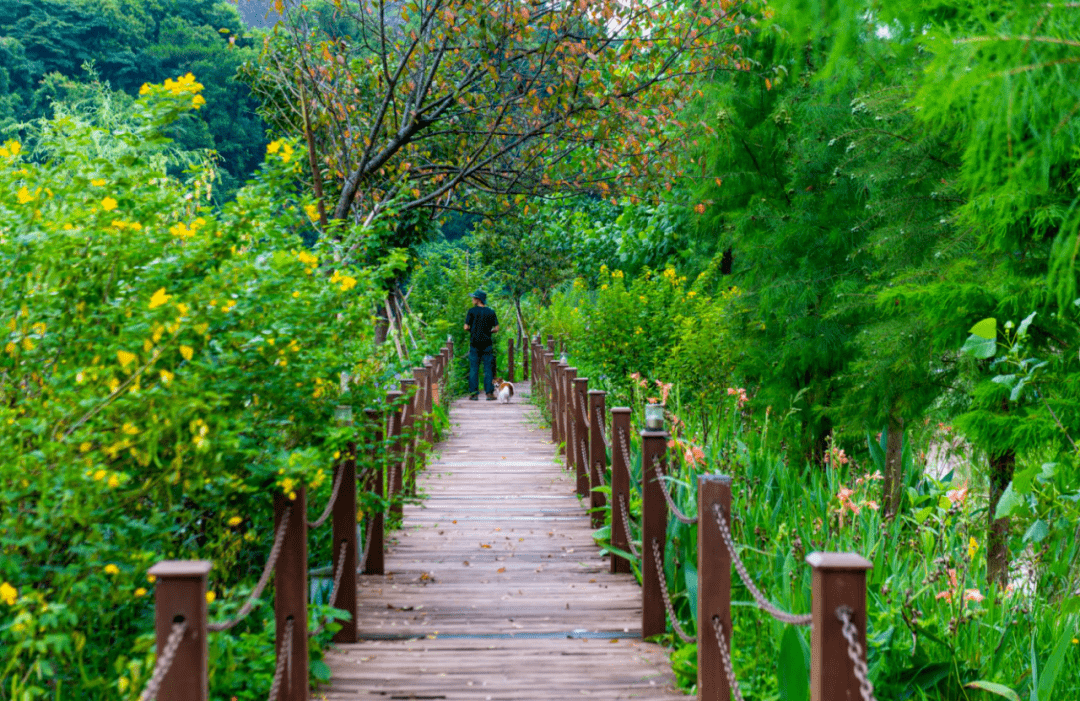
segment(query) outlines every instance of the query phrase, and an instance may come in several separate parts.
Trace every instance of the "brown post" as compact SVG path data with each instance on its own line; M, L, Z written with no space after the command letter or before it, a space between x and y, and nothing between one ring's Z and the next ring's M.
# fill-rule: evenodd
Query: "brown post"
M401 398L404 394L396 389L386 392L387 417L387 437L390 442L389 462L388 496L396 499L391 508L391 512L399 516L402 514L402 503L399 498L403 490L403 481L404 463L403 459L404 447L402 434Z
M563 439L561 421L561 394L560 389L562 385L563 370L565 366L560 361L552 360L550 366L552 370L551 375L552 380L551 385L551 399L550 406L552 429L552 440L557 446Z
M866 645L866 573L873 565L857 553L812 552L805 558L812 568L812 617L810 695L811 701L857 701L861 699L859 682L855 675L852 662L848 655L848 644L842 633L842 624L836 613L841 606L852 610L852 621L856 628L864 664Z
M622 437L624 435L628 451L631 426L631 409L627 407L612 407L611 412L612 418L611 431L612 459L612 527L611 544L625 552L630 552L628 541L631 536L630 525L624 522L621 504L625 504L629 516L630 488L629 455L624 455ZM612 553L610 569L611 573L628 573L632 571L630 560Z
M419 391L417 379L407 378L400 381L400 389L406 398L402 413L402 440L407 458L402 466L403 474L403 487L409 495L415 495L415 484L417 461L415 453L411 448L416 445L415 436L423 420L419 413L422 408L422 399ZM413 372L415 377L416 371L414 367Z
M724 542L712 507L718 505L726 522L730 524L731 490L731 478L725 475L709 474L698 477L698 599L697 626L698 636L698 701L730 701L731 693L727 676L723 673L721 653L715 633L713 619L718 616L729 654L731 649L732 633L730 605L731 571L732 560Z
M206 598L208 574L212 566L210 561L164 560L153 565L148 573L157 579L155 590L155 618L156 650L160 659L175 622L183 622L187 624L171 665L162 682L157 698L161 701L207 701L208 692L207 602Z
M334 580L339 582L334 608L348 612L351 617L349 621L342 622L342 628L334 634L333 642L352 643L357 641L357 585L356 576L358 559L357 542L356 443L350 442L344 455L335 463L335 480L340 476L341 482L333 508L332 517L333 566ZM340 577L338 573L340 549L344 545L345 551Z
M291 674L285 675L278 698L282 701L308 701L308 647L307 614L308 578L306 499L305 487L299 486L287 496L279 491L274 495L275 533L282 520L287 509L291 509L281 551L275 567L275 596L276 652L277 656L283 655L288 621L292 621L292 633L290 657L286 664L291 665Z
M526 338L526 343L522 348L522 363L523 367L522 372L522 380L523 382L530 379L530 362L531 344L528 343Z
M431 419L433 404L432 399L434 383L434 378L436 374L436 369L434 366L434 360L425 360L424 366L428 369L424 379L425 387L423 394L423 406L421 412L423 423L423 439L429 443L434 443L434 428Z
M660 573L658 568L662 568L666 542L667 506L662 493L662 486L654 460L659 459L661 470L667 466L665 458L668 435L665 431L642 431L642 478L643 512L641 557L642 561L642 586L643 594L642 637L646 638L666 633L666 614L661 591ZM653 550L653 540L657 543L661 560L657 562Z
M592 528L599 528L603 526L604 518L603 509L608 505L604 494L595 490L605 484L602 478L607 466L607 457L603 440L605 392L591 389L588 393L588 407L589 415L588 424L590 428L588 452L589 460L590 506L592 513Z
M553 355L546 350L541 353L542 363L542 367L538 370L543 387L544 397L549 411L551 411L553 404L553 373L554 367L553 363L554 359Z
M512 338L508 340L508 351L507 373L506 380L513 383L515 374L515 364L514 341Z
M588 390L588 378L574 378L572 386L572 400L570 408L570 416L575 426L575 444L571 452L575 455L576 481L577 494L585 499L589 497L591 488L590 479L589 450L589 431L586 422L588 417L582 411L583 407L587 409L586 405Z
M383 413L375 409L367 409L365 413L368 424L367 428L371 433L371 447L369 454L371 468L367 475L365 489L374 493L377 498L384 499L386 494L386 463L382 449L384 418ZM379 509L370 514L370 521L368 526L371 530L370 543L364 566L364 574L384 575L384 537L385 513ZM365 541L369 540L367 532L365 534Z
M575 417L577 412L574 407L577 401L574 392L574 381L577 376L577 367L566 367L563 372L563 384L561 390L562 403L561 408L561 414L563 441L563 451L566 467L575 470L577 464L581 460L577 458L578 450L576 446L571 451L571 442L579 436L576 427Z
M549 333L547 336L547 347L549 352L553 354L555 353L555 343L553 334Z

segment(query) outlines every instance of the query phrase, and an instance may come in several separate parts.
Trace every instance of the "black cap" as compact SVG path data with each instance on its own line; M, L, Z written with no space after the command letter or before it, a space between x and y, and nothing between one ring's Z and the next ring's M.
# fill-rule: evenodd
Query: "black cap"
M469 295L474 298L479 299L481 303L486 304L486 300L487 296L485 292L479 289L475 291Z

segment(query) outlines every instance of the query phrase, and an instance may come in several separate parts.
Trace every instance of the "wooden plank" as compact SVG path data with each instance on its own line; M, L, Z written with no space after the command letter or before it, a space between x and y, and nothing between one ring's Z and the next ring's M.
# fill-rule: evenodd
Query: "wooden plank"
M385 575L358 578L358 643L336 646L327 656L334 680L318 694L330 701L350 699L558 699L589 697L604 699L685 699L674 687L665 649L641 639L641 590L629 574L613 574L593 541L586 505L574 494L575 476L565 469L531 405L525 403L529 386L519 384L515 403L457 401L452 410L453 435L438 446L418 484L424 502L404 508L404 528L387 538Z

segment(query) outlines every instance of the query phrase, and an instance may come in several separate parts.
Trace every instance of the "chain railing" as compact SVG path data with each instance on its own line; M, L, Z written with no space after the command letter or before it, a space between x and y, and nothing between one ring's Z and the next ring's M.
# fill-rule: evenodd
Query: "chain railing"
M151 701L164 691L183 685L187 699L207 701L207 633L228 631L247 618L258 604L273 574L275 578L274 613L277 623L275 672L269 695L270 701L292 701L306 697L308 674L307 637L319 635L335 616L325 617L308 633L307 546L308 528L322 528L329 519L333 524L333 582L328 601L329 606L347 611L353 622L334 633L335 642L356 642L356 610L357 567L367 572L373 543L382 543L383 513L375 512L364 523L364 548L357 564L357 483L355 446L350 442L349 454L337 462L329 499L318 519L307 519L307 489L300 485L288 494L274 494L275 527L270 550L257 583L232 618L208 624L205 612L189 618L190 602L206 599L211 562L187 560L158 562L149 572L156 578L158 657L140 701ZM376 432L375 445L390 445L390 459L375 458L375 473L367 472L367 488L396 505L401 499L399 480L406 461L418 453L419 439L411 434L403 437L400 411L413 409L409 423L432 432L432 412L422 405L427 394L426 383L409 401L409 407L400 406L402 392L388 391L386 410L370 410L367 426ZM424 370L426 382L439 382L453 354L449 342L438 362ZM351 408L344 407L338 421L351 426ZM372 567L382 574L382 552ZM381 425L383 417L390 417L389 431ZM383 486L388 477L389 490Z
M674 479L664 467L669 435L655 425L655 413L647 423L650 429L642 433L640 485L631 479L630 409L613 407L610 435L606 429L602 403L588 407L580 391L584 378L565 379L566 364L549 364L550 350L540 345L538 336L532 347L537 370L533 378L546 387L535 394L547 401L553 420L553 436L567 447L567 455L580 465L588 465L592 488L606 485L604 460L588 453L600 443L612 454L611 497L605 506L612 525L612 571L630 572L630 562L619 554L624 546L640 565L643 592L642 631L644 638L671 631L685 642L698 641L699 699L721 698L721 689L727 689L737 701L743 701L731 658L731 569L735 570L758 609L784 624L822 628L811 637L812 698L855 698L856 693L864 701L875 701L864 656L866 572L871 564L855 553L812 553L806 557L813 576L812 614L792 614L774 605L755 582L736 545L730 528L730 478L709 474L697 475L696 515L687 514L675 495L693 493L693 484L684 492L673 492ZM699 530L697 638L690 636L675 610L664 567L664 551L669 517ZM631 521L628 496L636 489L642 500L640 523ZM635 544L635 530L640 534L641 550L651 550L652 556L644 556ZM703 639L699 632L711 626L716 634ZM843 650L824 641L846 640ZM586 434L580 435L578 420L583 422ZM823 610L827 599L833 611ZM715 518L702 518L710 510Z

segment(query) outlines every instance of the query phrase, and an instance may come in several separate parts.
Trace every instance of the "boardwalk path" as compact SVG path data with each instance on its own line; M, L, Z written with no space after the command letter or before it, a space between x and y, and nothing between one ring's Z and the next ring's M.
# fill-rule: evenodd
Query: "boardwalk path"
M536 424L536 410L517 397L512 405L460 400L452 408L453 436L436 448L436 456L419 486L428 496L421 506L405 508L405 527L388 546L385 577L365 576L360 582L359 644L342 646L327 656L334 683L314 697L338 701L349 699L564 699L590 697L606 699L678 699L663 648L640 640L640 590L630 575L612 575L592 540L587 514L573 493L573 480L555 461L549 433Z

